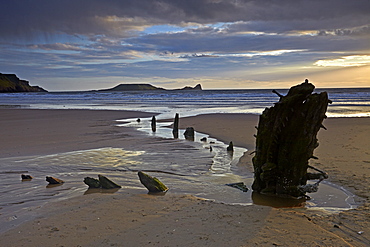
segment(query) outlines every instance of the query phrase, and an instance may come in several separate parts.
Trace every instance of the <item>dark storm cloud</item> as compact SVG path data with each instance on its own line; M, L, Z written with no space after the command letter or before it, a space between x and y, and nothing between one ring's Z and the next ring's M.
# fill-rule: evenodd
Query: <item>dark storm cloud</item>
M192 22L201 24L221 22L252 21L259 21L261 26L250 25L250 30L256 28L261 30L272 29L289 31L289 29L302 30L308 28L316 30L337 29L347 29L370 24L370 1L366 0L349 1L345 0L289 0L245 1L237 0L233 1L227 0L163 0L159 1L151 0L140 0L136 1L126 0L44 0L1 0L1 7L2 11L0 25L1 37L9 39L14 37L21 38L33 38L42 34L47 35L58 33L64 33L72 35L84 35L88 36L101 35L124 37L136 35L135 30L139 31L148 26L156 24L170 24L179 25ZM284 24L284 28L279 23Z
M366 26L360 27L359 28L347 29L334 29L320 30L318 33L318 35L322 36L322 35L326 36L327 35L348 36L370 36L370 25Z
M263 34L259 35L250 34L244 35L232 35L221 33L209 35L210 34L197 34L186 32L172 34L170 33L165 34L145 35L127 40L130 43L137 46L142 51L149 50L155 45L156 49L169 51L175 53L202 53L206 52L217 53L239 53L257 51L266 51L288 49L294 50L301 49L313 51L347 51L370 50L370 44L367 37L355 39L347 38L339 39L330 35L324 36L300 35L291 36L289 35L267 35Z

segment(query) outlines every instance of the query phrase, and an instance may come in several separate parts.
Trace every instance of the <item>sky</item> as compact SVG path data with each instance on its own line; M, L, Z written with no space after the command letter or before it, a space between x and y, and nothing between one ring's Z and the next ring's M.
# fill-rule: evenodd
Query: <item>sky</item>
M170 89L201 84L204 89L222 89L287 88L308 79L317 87L370 87L370 0L169 0L0 0L1 11L0 20L0 73L12 73L34 85L38 85L50 91L77 91L109 88L122 83L146 83Z

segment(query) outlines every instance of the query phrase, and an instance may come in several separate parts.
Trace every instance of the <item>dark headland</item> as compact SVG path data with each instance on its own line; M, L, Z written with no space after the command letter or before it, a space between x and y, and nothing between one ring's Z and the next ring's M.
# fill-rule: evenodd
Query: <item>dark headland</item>
M170 89L166 89L154 86L150 84L121 84L109 89L97 90L98 92L102 92L121 91L140 91L144 90L161 91L167 91ZM200 84L198 84L194 87L188 87L190 86L183 87L185 88L171 90L171 91L180 90L202 90L202 88Z
M15 74L4 74L0 73L0 93L30 92L47 92L46 90L38 86L30 86L28 81L19 79Z

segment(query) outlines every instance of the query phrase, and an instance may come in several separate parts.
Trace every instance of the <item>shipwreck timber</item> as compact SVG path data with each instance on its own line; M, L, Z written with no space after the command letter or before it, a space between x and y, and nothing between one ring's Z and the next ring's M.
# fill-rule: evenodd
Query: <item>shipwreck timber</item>
M272 107L266 108L259 119L259 123L257 128L255 156L253 158L253 163L255 175L252 187L253 190L260 193L300 198L308 192L307 180L311 178L319 178L319 181L327 177L326 173L322 172L317 175L313 175L307 172L309 165L309 159L316 158L313 154L314 149L318 147L318 143L317 134L320 128L324 128L322 123L326 116L325 114L329 103L331 103L326 92L318 93L313 93L315 86L306 80L303 84L291 87L286 97L273 90L281 99Z

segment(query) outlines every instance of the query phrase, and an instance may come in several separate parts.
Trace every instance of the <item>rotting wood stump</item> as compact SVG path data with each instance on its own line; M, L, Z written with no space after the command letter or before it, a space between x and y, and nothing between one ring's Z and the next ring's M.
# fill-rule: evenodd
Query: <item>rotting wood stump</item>
M326 92L318 94L313 92L315 86L306 80L303 84L291 87L286 97L273 90L281 99L272 107L266 108L260 117L257 129L255 155L253 158L254 174L253 190L264 194L270 194L285 197L303 197L308 190L307 180L311 177L319 178L321 180L327 177L326 173L320 171L319 175L315 176L307 172L309 165L309 159L314 158L313 153L314 149L318 147L318 143L317 134L320 128L326 128L321 124L326 117L325 113L327 109L328 103L331 103Z

